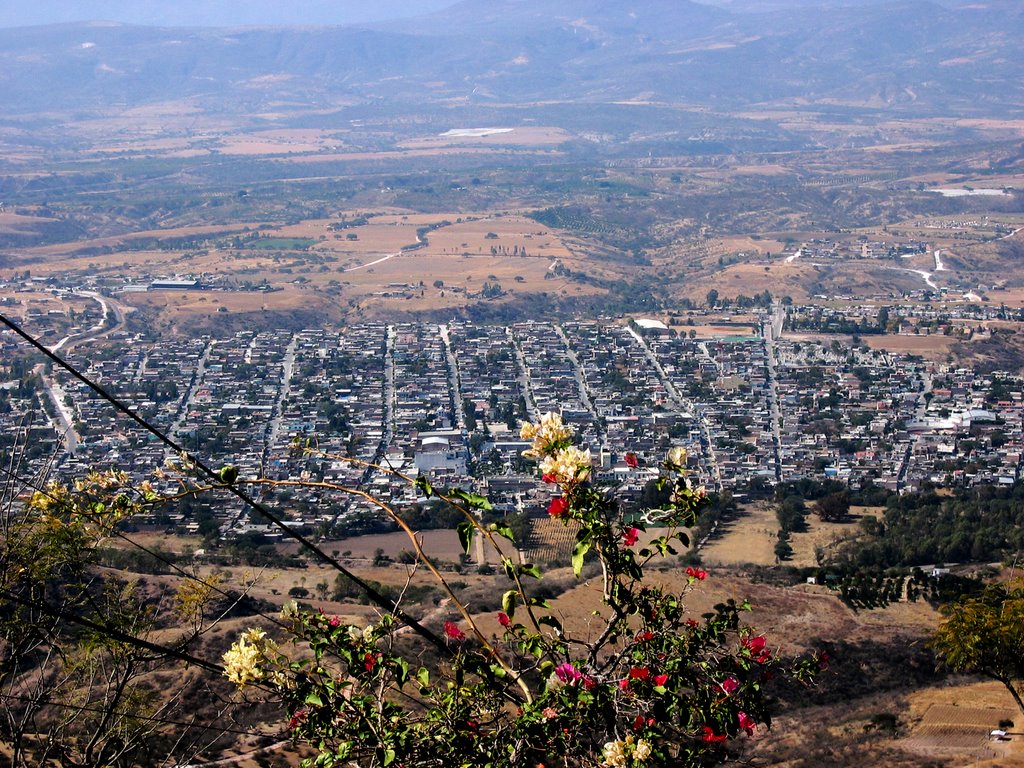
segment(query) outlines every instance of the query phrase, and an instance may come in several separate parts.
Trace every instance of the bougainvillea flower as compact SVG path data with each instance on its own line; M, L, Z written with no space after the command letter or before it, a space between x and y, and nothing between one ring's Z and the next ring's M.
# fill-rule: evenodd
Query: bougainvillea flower
M565 498L560 496L553 499L550 503L547 511L550 516L556 518L560 517L567 513L569 509L569 503Z
M650 672L648 668L644 667L633 667L629 672L629 678L634 679L647 680L650 676Z
M654 682L656 686L665 686L669 679L669 675L665 674L661 674L654 677Z
M444 634L449 639L457 641L463 641L466 637L465 633L452 621L446 621L444 624Z
M767 641L764 636L746 637L742 642L742 646L749 651L751 657L759 663L763 663L769 659L771 655L771 651L766 648Z
M746 731L748 735L752 735L756 726L756 722L745 712L738 712L738 720L739 726L742 730Z
M686 575L691 578L698 580L704 580L707 576L707 572L700 568L691 566L686 568Z
M633 527L624 532L623 539L625 546L633 546L637 542L639 534L639 529Z
M581 672L575 668L574 664L568 663L563 663L555 668L555 674L561 682L570 685L574 685L580 681L583 676Z
M706 743L720 743L729 737L723 733L721 734L715 733L711 726L707 725L700 730L700 740Z
M505 628L509 627L511 623L511 619L507 614L503 612L498 612L498 620L500 625Z
M734 676L730 676L723 681L720 686L725 693L729 695L733 694L740 686L738 679Z

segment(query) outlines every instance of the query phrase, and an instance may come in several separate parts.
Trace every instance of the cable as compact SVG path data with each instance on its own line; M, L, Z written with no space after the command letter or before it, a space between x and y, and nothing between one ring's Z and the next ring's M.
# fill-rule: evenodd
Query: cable
M225 670L223 666L192 655L184 651L155 643L129 634L109 625L96 622L84 617L71 614L57 609L44 603L30 600L5 589L0 589L0 596L20 605L37 610L51 617L97 631L106 636L130 645L174 658L218 674L223 674Z
M294 540L321 560L353 581L367 596L371 601L398 618L435 647L446 657L451 657L452 651L442 638L405 612L401 607L343 566L306 537L286 525L283 520L262 504L233 484L225 484L219 474L201 460L190 456L182 446L138 415L128 406L102 388L21 328L4 314L0 314L0 322L115 408L180 456L184 457L197 469L267 519L286 536Z

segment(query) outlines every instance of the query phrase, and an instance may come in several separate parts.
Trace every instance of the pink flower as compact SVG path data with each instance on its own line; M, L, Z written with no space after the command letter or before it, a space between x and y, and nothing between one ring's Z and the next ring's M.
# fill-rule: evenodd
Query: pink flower
M637 542L639 534L639 529L634 527L624 532L623 537L624 546L633 546Z
M720 743L726 741L727 737L725 734L717 735L712 728L708 726L704 726L702 730L702 740L706 743Z
M560 517L567 513L569 509L569 502L563 497L555 497L550 503L547 511L550 516L554 518Z
M753 735L756 723L751 717L744 712L738 712L738 720L740 729L746 731L748 735Z
M723 681L720 685L721 689L728 695L733 694L737 689L738 691L740 685L738 679L734 676L730 676Z
M329 626L333 629L341 625L341 619L337 616L331 616L328 621Z
M555 709L551 707L547 707L542 711L542 715L545 720L549 720L558 717L558 713Z
M573 664L567 662L562 664L555 668L555 675L563 684L574 685L580 681L583 677L582 673L577 670Z
M637 457L635 453L630 452L625 454L624 459L628 467L632 468L636 468L640 465Z
M503 612L498 612L498 618L499 624L504 628L508 628L511 623L511 619L507 614Z
M444 633L447 638L456 641L463 641L466 637L465 633L452 621L446 621L444 624Z

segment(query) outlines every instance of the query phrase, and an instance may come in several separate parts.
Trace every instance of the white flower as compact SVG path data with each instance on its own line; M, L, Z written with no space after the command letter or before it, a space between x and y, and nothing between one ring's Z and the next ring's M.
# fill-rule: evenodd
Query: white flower
M672 447L668 452L667 457L668 463L678 467L685 467L688 456L686 449L682 447Z
M374 629L373 625L367 625L362 631L361 635L363 640L369 642L373 640Z
M592 465L592 459L589 448L584 451L574 446L570 446L558 450L555 454L545 457L540 465L540 470L543 475L552 479L555 483L564 484L586 480L590 473Z
M548 412L542 416L539 424L526 423L522 426L520 434L523 440L534 440L531 448L523 452L524 457L533 459L549 455L572 437L573 431L571 427L564 425L560 415L553 412Z
M258 630L247 630L231 648L223 655L224 673L228 679L241 687L263 679L264 674L259 665L263 657L261 645L264 633Z
M605 744L602 751L602 766L606 766L610 768L623 768L628 765L627 748L627 743L624 741L610 741Z
M649 742L641 738L637 740L633 753L634 758L638 761L644 761L652 754L652 748Z

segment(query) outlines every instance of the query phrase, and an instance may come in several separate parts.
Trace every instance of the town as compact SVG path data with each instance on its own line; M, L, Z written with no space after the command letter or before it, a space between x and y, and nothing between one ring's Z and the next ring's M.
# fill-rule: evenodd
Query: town
M81 338L117 320L97 295L75 316L78 328L52 347L66 346L71 364L204 461L234 465L242 478L300 482L274 492L273 502L297 530L339 537L382 528L384 516L360 495L324 497L323 489L300 484L312 480L365 491L401 510L423 504L409 478L425 475L435 486L461 488L490 497L498 514L542 517L552 493L523 458L520 425L553 410L575 429L579 445L591 449L596 477L638 496L671 446L686 448L692 482L711 491L728 491L738 500L796 480L837 481L857 490L874 485L889 491L910 492L929 486L1011 485L1019 478L1024 442L1024 379L1006 372L988 372L870 346L878 331L918 338L990 334L1006 309L974 304L824 308L775 302L764 308L715 307L660 319L619 318L589 321L524 321L502 326L467 323L371 323L294 331L243 331L221 338L149 340L116 328L102 339ZM9 381L0 382L0 430L8 456L19 455L21 473L73 479L95 469L118 468L170 495L179 488L160 468L181 460L66 373L48 364L9 331L0 335ZM224 538L269 531L237 505L221 504L200 518L189 509L164 509L154 521L172 530Z

